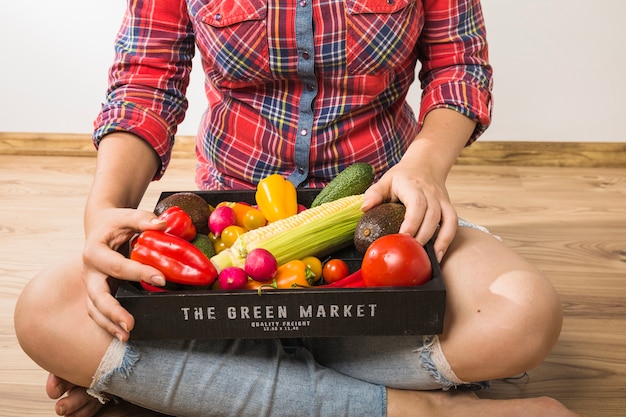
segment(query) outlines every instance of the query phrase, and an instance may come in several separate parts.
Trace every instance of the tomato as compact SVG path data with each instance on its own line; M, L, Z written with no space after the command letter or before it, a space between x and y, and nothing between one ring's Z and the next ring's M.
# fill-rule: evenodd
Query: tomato
M224 243L221 238L217 238L213 243L216 253L219 253L228 248Z
M422 285L432 277L432 267L426 250L411 236L404 234L390 234L381 237L374 241L368 248L363 258L361 267L363 279L366 286L413 286Z
M314 275L313 281L316 282L322 278L323 270L322 264L320 260L316 257L312 256L309 256L302 259L302 260L308 267Z
M326 283L332 283L341 280L349 275L349 269L345 261L338 259L331 259L324 264L323 271L322 275Z
M243 220L243 226L248 230L252 230L266 225L267 221L265 217L261 212L261 211L255 208L250 208L245 214Z
M221 239L223 244L227 247L231 247L238 237L245 232L244 228L236 225L232 225L225 227L221 234Z
M246 214L252 207L248 203L242 202L229 203L229 206L234 210L236 219L235 224L241 227L245 227L244 225L244 221Z

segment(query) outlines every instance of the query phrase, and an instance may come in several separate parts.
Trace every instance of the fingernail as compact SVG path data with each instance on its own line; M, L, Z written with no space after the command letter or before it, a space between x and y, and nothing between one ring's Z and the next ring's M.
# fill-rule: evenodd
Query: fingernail
M123 336L119 333L116 332L114 335L114 337L120 341L123 341Z
M122 329L127 332L128 332L128 328L126 324L127 323L121 322L119 324Z
M59 406L57 411L57 415L62 416L64 416L66 414L65 409L65 407L61 405L62 406Z
M157 286L164 286L166 282L165 283L165 279L161 276L154 276L152 277L151 278L151 283Z
M149 221L153 224L160 224L165 222L166 221L158 218L154 218Z
M444 255L443 251L439 251L436 256L437 257L437 261L440 262L441 262L442 259Z

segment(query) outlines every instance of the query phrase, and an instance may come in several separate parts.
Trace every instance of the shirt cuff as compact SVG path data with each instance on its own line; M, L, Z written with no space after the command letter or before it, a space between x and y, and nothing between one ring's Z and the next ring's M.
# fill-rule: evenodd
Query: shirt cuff
M469 145L475 141L489 126L491 122L492 106L492 96L490 91L464 82L448 82L435 86L430 86L424 93L421 102L419 120L419 129L423 126L425 116L432 110L438 108L446 108L454 110L469 118L477 123L476 128L466 144Z
M101 140L108 134L118 131L122 131L134 134L147 142L155 151L158 155L161 161L161 166L155 175L154 180L158 180L162 177L170 162L174 140L174 133L170 132L168 128L153 112L148 109L129 102L110 102L103 106L100 113L94 122L94 131L92 140L97 150Z

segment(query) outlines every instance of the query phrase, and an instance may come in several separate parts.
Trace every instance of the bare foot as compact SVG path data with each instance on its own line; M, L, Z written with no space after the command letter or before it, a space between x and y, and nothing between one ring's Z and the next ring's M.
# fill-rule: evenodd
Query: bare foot
M76 386L50 373L46 383L46 391L48 396L52 399L58 399L55 405L55 411L59 416L76 417L92 417L104 406L98 400L86 393L86 388Z
M405 417L413 415L435 417L473 417L478 416L501 417L582 417L567 409L559 402L551 398L545 397L530 398L526 399L498 400L479 399L473 392L463 392L451 391L447 392L437 391L401 391L388 389L388 417Z

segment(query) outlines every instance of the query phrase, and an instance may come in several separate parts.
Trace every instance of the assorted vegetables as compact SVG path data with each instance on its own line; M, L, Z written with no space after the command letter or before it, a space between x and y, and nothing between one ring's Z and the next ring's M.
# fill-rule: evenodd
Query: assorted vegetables
M209 234L198 232L190 215L179 206L170 206L158 216L167 223L163 231L143 231L132 241L130 258L154 267L163 273L169 284L164 288L141 282L142 287L148 291L170 291L173 282L185 288L210 288L224 290L250 290L307 288L313 286L320 288L356 288L370 286L391 286L420 285L430 279L432 272L429 258L424 248L408 235L391 234L375 240L364 255L359 269L352 271L344 260L332 256L337 250L353 244L357 225L363 216L362 208L364 183L360 183L359 194L344 190L346 175L340 176L341 184L330 182L331 193L325 192L323 201L308 209L298 203L295 186L276 173L260 181L255 194L256 207L244 202L226 201L209 208L206 218ZM369 172L370 167L360 164L348 172ZM371 184L373 177L364 181Z
M283 219L268 223L266 226L249 231L240 236L231 247L217 254L211 259L219 270L232 265L239 266L243 264L248 253L257 248L264 248L273 254L279 265L293 259L300 259L310 255L317 256L324 256L350 244L353 240L354 230L362 214L361 207L363 200L363 195L356 195L347 197L312 208Z

